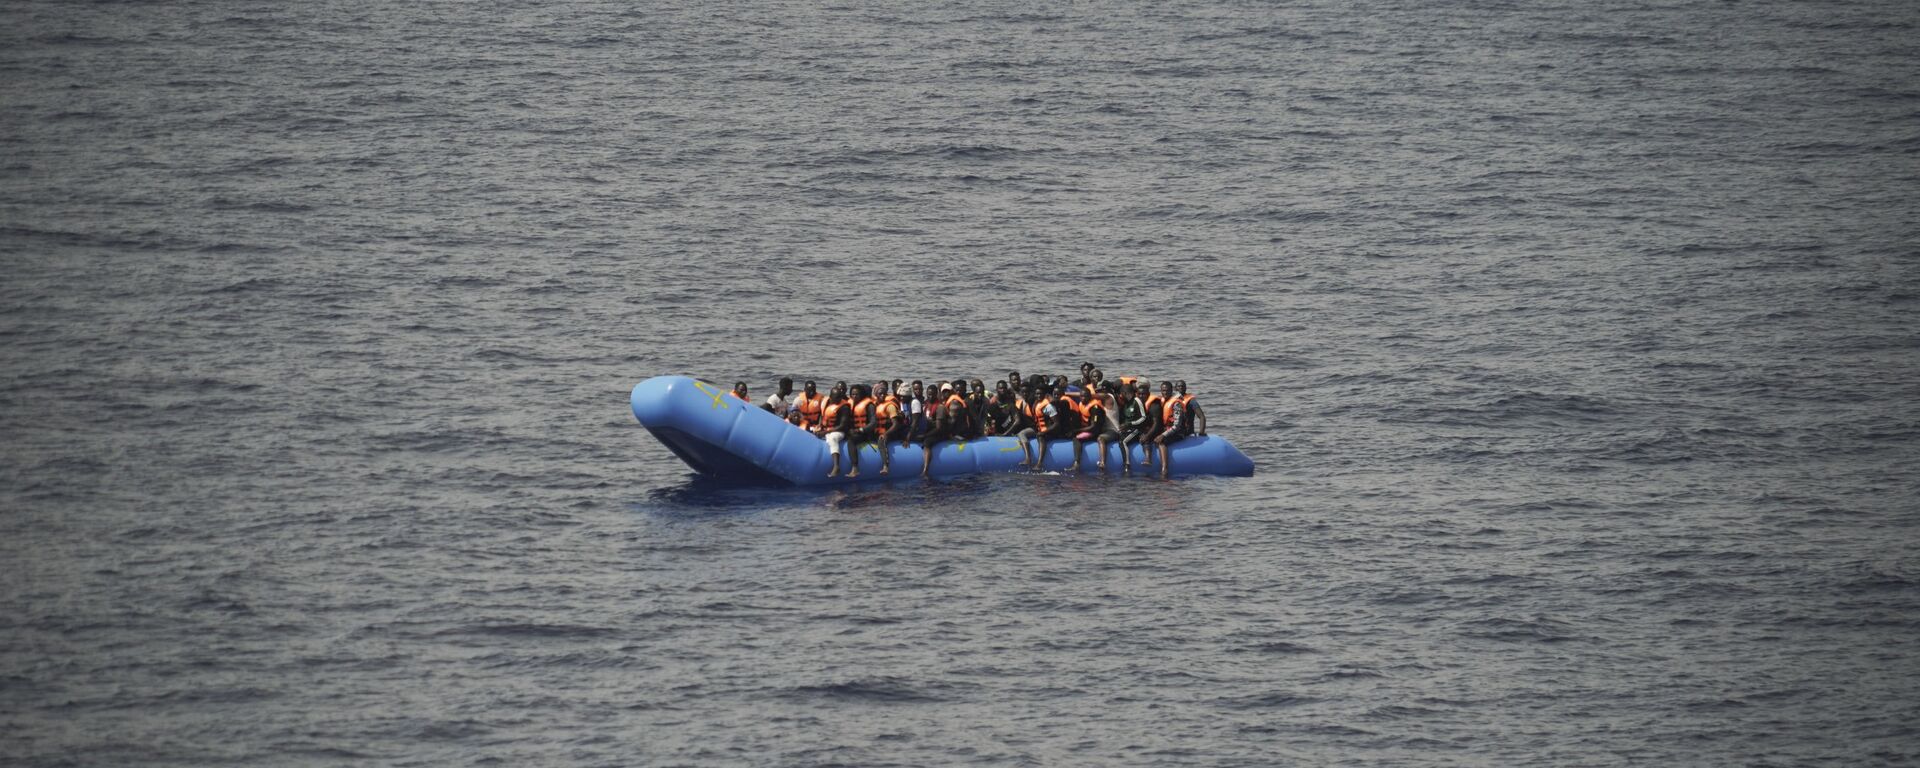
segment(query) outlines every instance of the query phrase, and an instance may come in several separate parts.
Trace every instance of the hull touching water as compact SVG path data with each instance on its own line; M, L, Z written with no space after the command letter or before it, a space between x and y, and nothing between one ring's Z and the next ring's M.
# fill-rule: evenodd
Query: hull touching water
M924 455L921 446L891 446L891 475L879 476L880 457L877 444L860 445L861 478L825 477L834 464L825 442L763 409L733 397L716 385L683 376L660 376L644 380L634 387L630 400L635 418L683 461L701 473L724 481L761 485L817 485L919 476ZM942 477L982 473L1027 471L1018 440L1011 437L987 437L964 441L944 441L936 445L927 474ZM1191 436L1171 447L1173 476L1196 475L1252 476L1254 462L1219 436ZM1062 469L1072 464L1075 445L1063 439L1050 444L1043 464L1049 469ZM1081 447L1082 471L1096 471L1098 446L1091 442ZM1146 465L1141 447L1129 449L1136 472L1159 473L1158 465ZM1120 465L1119 447L1108 448L1109 472L1117 472Z

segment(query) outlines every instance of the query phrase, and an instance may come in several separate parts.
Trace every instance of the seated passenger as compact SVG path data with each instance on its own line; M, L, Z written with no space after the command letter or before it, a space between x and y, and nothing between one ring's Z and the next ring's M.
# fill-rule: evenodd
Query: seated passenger
M802 429L806 429L803 416L797 408L788 409L785 419L789 424ZM809 429L808 434L813 434Z
M1097 438L1100 428L1098 420L1102 418L1101 408L1089 390L1071 386L1068 391L1071 404L1075 411L1079 426L1074 436L1073 460L1070 470L1076 472L1080 470L1085 444ZM1104 456L1099 462L1104 466Z
M841 387L836 385L828 394L826 404L822 410L822 420L815 430L826 440L833 462L833 467L826 476L830 478L839 476L840 470L840 456L849 432L853 430L851 405L846 401L846 395Z
M1138 441L1143 447L1143 460L1151 465L1155 460L1155 454L1159 447L1155 440L1164 428L1164 405L1166 398L1153 394L1149 384L1144 381L1137 387L1137 393L1141 399L1146 421L1142 428Z
M973 432L973 426L968 417L968 404L965 396L967 383L963 380L957 379L950 383L942 385L941 393L943 404L947 406L955 406L959 407L958 422L955 427L954 438L963 441L969 438Z
M1038 410L1038 400L1034 389L1024 384L1015 403L1022 415L1021 426L1014 434L1020 443L1023 453L1023 459L1018 466L1034 466L1035 460L1031 443L1038 435L1040 424L1036 421Z
M1108 381L1102 386L1094 397L1091 409L1098 416L1089 423L1094 428L1087 430L1094 432L1099 451L1098 467L1104 473L1107 468L1107 455L1109 446L1122 440L1122 434L1120 426L1120 410L1118 399L1114 393L1115 387ZM1122 444L1122 456L1125 461L1125 446Z
M1035 471L1044 471L1044 462L1049 441L1070 440L1078 430L1077 410L1063 389L1043 393L1034 415L1037 433L1038 459L1035 465Z
M792 408L793 390L793 382L791 378L784 377L779 379L777 392L769 397L763 407L784 419Z
M728 393L740 401L751 403L747 386L744 381L736 381L732 390Z
M969 438L977 438L987 436L991 431L992 422L989 411L987 394L983 382L974 378L970 383L967 397L969 424Z
M1117 388L1116 399L1119 414L1120 446L1123 463L1123 472L1130 474L1131 466L1130 446L1138 443L1147 421L1142 401L1135 396L1136 390L1132 385L1124 384Z
M956 438L957 429L962 425L964 417L964 406L950 402L936 406L936 415L931 421L931 426L923 441L923 464L921 478L928 478L934 448L938 442Z
M800 413L802 418L800 424L802 428L819 434L818 428L821 423L823 409L827 398L817 391L816 383L812 380L808 380L804 384L802 393L795 399L794 410Z
M852 427L845 437L851 446L850 455L851 472L847 475L853 479L859 476L859 454L862 446L873 442L875 438L874 413L875 401L870 394L869 388L864 385L853 385L851 397Z
M1180 399L1187 418L1192 428L1192 434L1203 436L1207 435L1206 420L1205 415L1193 395L1188 394L1186 382L1178 379L1174 384L1174 390Z
M880 396L874 408L875 428L876 439L882 460L880 475L890 474L890 452L892 444L903 441L906 437L908 426L899 398L886 383L878 385Z
M1162 382L1163 411L1162 422L1163 427L1153 441L1159 448L1162 479L1169 477L1171 460L1170 451L1172 445L1191 433L1191 425L1182 406L1182 401L1173 395L1171 383Z
M909 444L919 442L924 434L930 429L931 414L929 408L928 394L921 380L914 380L911 384L910 398L907 402L907 411L908 427L906 440Z

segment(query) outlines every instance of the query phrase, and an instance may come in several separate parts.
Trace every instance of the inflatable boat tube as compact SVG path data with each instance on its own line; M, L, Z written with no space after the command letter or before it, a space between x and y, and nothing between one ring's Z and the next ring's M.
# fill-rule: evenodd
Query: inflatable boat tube
M841 477L827 478L833 460L824 441L754 404L745 403L715 384L682 376L658 376L638 383L631 393L631 407L638 422L696 471L723 481L760 485L823 485L848 482L844 459ZM988 437L962 441L946 441L936 444L928 474L942 477L977 473L1026 471L1019 441L1012 437ZM1173 475L1252 476L1254 462L1219 436L1190 436L1171 447ZM860 444L861 481L918 478L924 455L921 446L892 445L890 475L879 475L878 445ZM1064 469L1072 463L1074 447L1070 439L1050 442L1044 464L1050 470ZM1082 445L1082 472L1097 472L1097 443ZM1136 473L1158 475L1158 465L1146 466L1141 447L1130 448ZM1119 472L1118 448L1109 447L1109 472Z

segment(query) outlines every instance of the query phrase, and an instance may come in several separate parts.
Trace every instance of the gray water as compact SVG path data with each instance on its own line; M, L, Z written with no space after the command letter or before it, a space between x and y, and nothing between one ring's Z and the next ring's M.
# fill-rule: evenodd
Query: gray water
M739 4L12 2L0 10L0 758L13 765L1874 765L1918 760L1920 388L1920 8L1903 2ZM825 491L731 489L701 482L631 419L626 392L646 376L684 372L768 392L775 377L863 380L1069 372L1085 359L1109 373L1188 380L1220 433L1260 464L1249 480L998 476Z

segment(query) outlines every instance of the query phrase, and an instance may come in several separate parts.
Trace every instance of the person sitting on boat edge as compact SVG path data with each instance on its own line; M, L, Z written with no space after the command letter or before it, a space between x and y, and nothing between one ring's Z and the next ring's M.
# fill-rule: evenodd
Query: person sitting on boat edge
M853 430L851 405L847 401L847 391L843 382L837 384L828 392L826 405L822 408L822 422L815 430L826 440L831 456L833 466L827 475L830 479L840 474L840 457L849 432Z
M1137 442L1143 446L1143 461L1148 464L1156 462L1155 454L1159 447L1156 439L1164 427L1164 410L1165 398L1154 394L1150 382L1143 380L1136 386L1136 394L1141 400L1145 419Z
M851 448L848 452L851 467L848 478L857 478L860 473L859 461L861 447L875 440L874 417L875 401L868 386L856 384L851 388L851 429L847 432L846 441Z
M1043 471L1049 441L1070 440L1077 430L1076 410L1067 396L1065 386L1058 389L1040 390L1038 402L1032 416L1036 425L1037 458L1034 471Z
M1174 383L1174 390L1181 401L1183 409L1192 428L1191 433L1201 436L1207 435L1205 414L1194 395L1188 393L1186 381L1177 379Z
M1163 411L1162 420L1163 427L1153 440L1159 448L1162 479L1170 477L1171 447L1180 440L1192 433L1192 424L1188 417L1182 400L1173 394L1171 382L1162 382Z
M1089 390L1077 386L1068 388L1069 402L1073 409L1079 425L1073 440L1073 461L1068 470L1078 472L1082 463L1083 447L1087 442L1095 440L1100 428L1096 420L1102 418L1100 407Z
M1119 399L1115 393L1117 388L1110 382L1102 381L1094 395L1095 407L1098 417L1089 430L1094 432L1099 451L1098 460L1098 468L1104 473L1107 469L1107 456L1109 446L1121 442L1123 435L1120 425L1120 406ZM1122 449L1122 459L1126 460L1124 443Z
M800 425L803 429L816 432L822 417L822 410L826 401L826 397L818 392L816 382L808 379L804 383L802 392L795 400L794 409L800 413L802 418Z
M923 462L921 475L923 479L928 477L934 449L939 442L958 437L958 429L962 426L964 418L964 406L951 401L935 406L936 415L931 421L931 427L923 439Z
M879 386L881 394L874 408L875 422L875 434L882 461L879 473L887 476L890 472L890 453L892 444L903 441L907 434L907 422L898 396L894 393L893 388L882 382Z
M1123 460L1123 473L1131 474L1130 445L1138 443L1147 421L1143 404L1136 395L1137 389L1130 384L1122 384L1117 390L1121 437L1119 441L1121 456Z
M972 427L968 418L968 404L965 397L966 380L956 379L953 381L942 385L940 393L943 408L953 406L958 408L956 423L954 427L953 437L963 441L971 437Z

